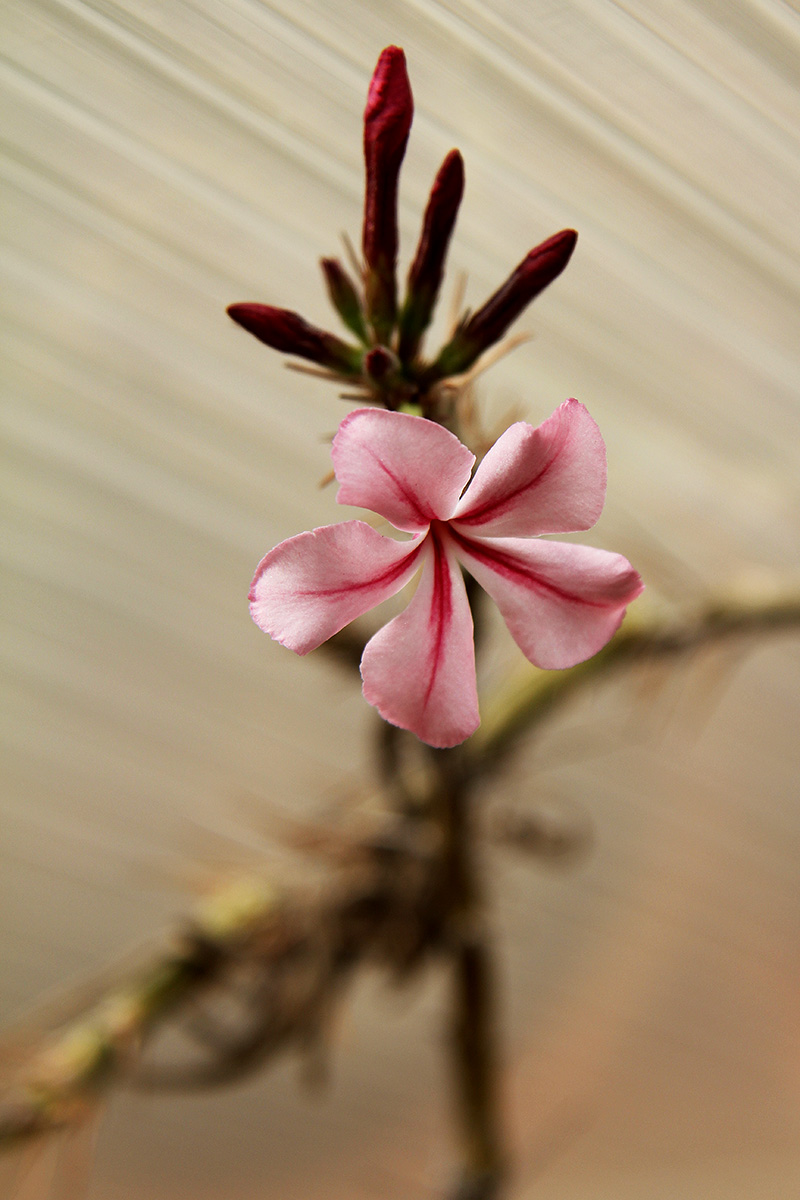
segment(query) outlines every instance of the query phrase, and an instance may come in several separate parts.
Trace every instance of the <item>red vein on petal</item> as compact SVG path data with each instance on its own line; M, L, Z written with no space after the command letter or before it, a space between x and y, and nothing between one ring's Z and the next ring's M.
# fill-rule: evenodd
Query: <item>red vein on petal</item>
M516 505L521 496L539 486L546 478L568 444L571 428L567 427L562 434L551 456L544 464L535 477L499 498L486 500L484 504L467 514L456 518L459 524L481 524L498 516L503 515Z
M381 573L364 581L357 581L330 588L292 588L292 594L298 597L335 597L348 592L356 592L390 583L401 575L420 556L427 533L417 542L408 543L413 546L408 554ZM259 598L256 592L256 588L263 575L274 567L274 561L269 554L260 566L252 583L249 595L250 603L258 602Z
M542 593L546 593L557 597L562 600L592 608L604 609L618 607L619 599L593 600L566 590L537 574L529 567L510 555L487 545L486 541L477 542L460 534L451 524L448 529L454 541L485 566L504 578L513 582L523 581Z
M418 497L408 489L401 478L395 474L377 454L370 447L366 446L362 448L370 454L373 460L392 482L397 492L409 505L413 510L414 515L424 524L429 524L437 516L432 512L425 512L421 505Z
M434 574L431 601L431 622L434 628L432 647L428 649L427 664L430 674L423 702L423 711L427 708L444 654L446 631L452 622L452 580L445 550L435 529L431 530Z
M417 545L407 555L380 574L364 581L343 584L337 587L325 588L294 589L294 594L299 597L306 597L310 596L327 598L334 597L350 592L358 592L382 585L391 583L407 570L412 563L419 557L425 538L423 537Z

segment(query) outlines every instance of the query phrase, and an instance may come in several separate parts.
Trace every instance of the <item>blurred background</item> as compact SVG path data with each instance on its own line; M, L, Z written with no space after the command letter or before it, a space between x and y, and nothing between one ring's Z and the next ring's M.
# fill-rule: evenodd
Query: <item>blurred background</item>
M644 603L680 614L713 593L797 582L800 452L799 9L781 0L270 0L3 0L2 117L3 564L0 1020L7 1029L162 934L214 873L274 855L274 813L324 814L364 785L374 723L357 685L319 656L300 661L257 631L248 618L246 594L255 563L279 539L343 516L319 482L329 469L327 440L348 408L325 384L295 373L226 318L225 304L249 299L285 306L330 325L318 261L361 233L361 118L369 76L384 44L405 47L417 112L400 184L401 276L413 251L430 181L448 149L461 148L468 184L451 254L446 296L464 272L467 304L478 305L533 245L566 225L581 232L573 263L518 324L535 336L478 384L480 411L489 428L512 410L537 424L571 394L588 404L610 452L608 506L590 540L628 555L649 583ZM500 786L504 798L592 832L592 851L567 872L492 850L490 876L502 982L504 1086L518 1197L755 1200L795 1194L800 1182L800 739L800 637L786 635L610 682L581 698L518 757ZM232 1091L166 1099L126 1094L113 1100L99 1133L89 1200L436 1196L452 1162L442 1045L445 1007L441 983L432 977L397 994L379 977L362 979L338 1028L331 1083L319 1096L303 1091L293 1062ZM89 1146L57 1147L35 1163L20 1195L67 1194ZM501 644L494 665L517 659Z

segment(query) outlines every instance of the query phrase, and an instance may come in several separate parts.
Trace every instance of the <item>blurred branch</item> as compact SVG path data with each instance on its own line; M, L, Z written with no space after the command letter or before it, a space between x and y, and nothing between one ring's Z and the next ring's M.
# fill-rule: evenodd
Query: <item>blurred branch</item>
M447 913L446 946L452 968L451 985L452 1012L450 1032L450 1060L452 1097L463 1162L452 1200L491 1200L499 1191L504 1169L498 1089L499 1073L496 1051L496 983L491 943L485 928L482 876L478 861L474 812L470 803L473 781L464 768L464 746L458 746L450 750L431 750L430 755L433 770L438 780L435 797L437 816L443 836L442 871Z
M768 595L722 597L710 601L694 614L681 619L667 618L655 613L648 613L641 602L634 605L617 635L593 658L564 671L542 671L527 664L509 683L483 705L483 723L465 746L470 771L485 777L512 751L520 740L576 692L615 671L647 661L684 655L702 646L736 637L775 633L790 629L800 629L800 595L797 590L785 591L776 589Z
M190 1003L217 999L227 986L238 988L243 970L262 982L260 1021L243 1037L218 1041L216 1058L197 1069L153 1072L145 1083L178 1087L224 1082L291 1044L304 1048L313 1045L340 988L355 966L372 960L399 974L410 972L439 941L439 857L429 830L423 822L393 819L361 841L343 842L324 885L281 888L266 878L236 878L201 904L176 939L175 948L107 990L79 1016L65 1025L29 1058L0 1104L0 1149L84 1118L112 1084L131 1078L144 1047L167 1018L187 1018ZM213 1047L215 1039L208 1033L195 1039Z
M324 885L281 887L267 878L237 878L200 906L168 951L104 993L30 1056L0 1104L0 1149L82 1118L114 1082L131 1077L144 1047L167 1018L186 1019L189 1005L233 985L243 970L255 971L253 1023L238 1037L195 1034L217 1056L195 1071L168 1070L149 1082L182 1086L223 1081L255 1066L286 1046L311 1044L348 975L363 961L379 962L396 972L407 971L452 940L459 917L479 919L479 898L471 893L475 875L464 868L461 841L448 841L427 817L448 806L447 789L461 806L474 786L492 773L523 739L575 692L615 670L649 660L677 656L714 641L800 628L800 595L791 590L764 597L730 597L708 604L692 617L671 621L634 608L618 635L595 658L563 672L543 672L531 667L484 707L484 722L473 738L455 753L446 772L432 760L427 778L413 780L414 803L381 815L381 829L361 839L341 840ZM466 982L462 997L478 996L477 1012L488 1003L483 970L473 970L483 951L481 942L467 935L461 960ZM487 1142L472 1159L489 1167L487 1196L498 1157L490 1122L480 1124ZM479 1064L470 1083L475 1093L468 1121L488 1102L488 1071ZM384 774L402 771L401 746L390 733L382 751ZM354 662L360 643L341 639L342 656ZM484 1051L492 1034L487 1024L480 1039ZM475 1033L463 1026L464 1049ZM452 769L458 769L454 793Z
M223 954L222 946L204 938L199 931L185 934L178 949L146 967L128 982L109 989L90 1009L61 1030L26 1065L19 1080L0 1105L0 1147L7 1147L27 1138L75 1122L88 1115L98 1094L129 1065L144 1036L159 1017L169 1013L181 999L214 975Z

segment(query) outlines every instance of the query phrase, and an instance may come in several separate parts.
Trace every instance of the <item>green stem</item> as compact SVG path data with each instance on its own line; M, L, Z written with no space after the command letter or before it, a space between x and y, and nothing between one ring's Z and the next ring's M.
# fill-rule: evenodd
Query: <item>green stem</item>
M496 1058L494 972L488 942L484 933L484 895L476 853L476 837L471 808L472 778L464 771L465 753L459 746L453 750L433 752L433 761L439 780L435 795L443 835L446 908L446 945L452 973L451 1075L455 1116L462 1147L463 1167L453 1200L488 1200L497 1193L502 1175L502 1160L498 1098L498 1072Z

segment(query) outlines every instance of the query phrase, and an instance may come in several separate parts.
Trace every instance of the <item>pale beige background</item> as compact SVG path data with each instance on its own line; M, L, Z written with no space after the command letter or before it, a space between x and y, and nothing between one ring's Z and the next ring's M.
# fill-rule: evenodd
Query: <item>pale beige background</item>
M537 422L570 394L587 403L609 443L610 499L594 540L628 554L648 577L650 602L681 605L735 578L796 573L800 464L799 10L779 0L450 0L388 3L230 0L6 0L2 7L2 286L5 600L0 1015L8 1026L55 990L85 978L160 931L185 905L196 871L262 852L265 805L312 810L351 790L364 765L371 718L355 688L323 662L297 660L252 627L244 600L254 564L276 540L342 515L316 484L329 465L324 440L347 409L322 386L294 374L225 318L226 303L262 299L328 321L316 260L361 223L360 114L373 61L390 40L405 46L418 109L400 193L404 264L409 260L431 176L453 144L465 154L468 184L448 277L468 272L468 303L479 303L532 244L568 224L582 235L571 267L520 323L536 335L484 383L484 411L496 420L512 405ZM800 1194L800 853L799 639L784 635L720 677L716 657L589 697L516 764L507 794L570 803L595 827L595 853L573 873L557 874L505 856L492 861L503 965L508 1102L519 1166L516 1197L757 1200ZM235 1092L183 1100L119 1099L102 1128L90 1200L433 1196L450 1163L439 1045L442 1003L436 982L397 998L369 979L343 1024L331 1090L316 1101L302 1095L290 1066ZM57 1156L35 1167L64 1180L70 1166ZM25 1194L49 1195L41 1174Z

